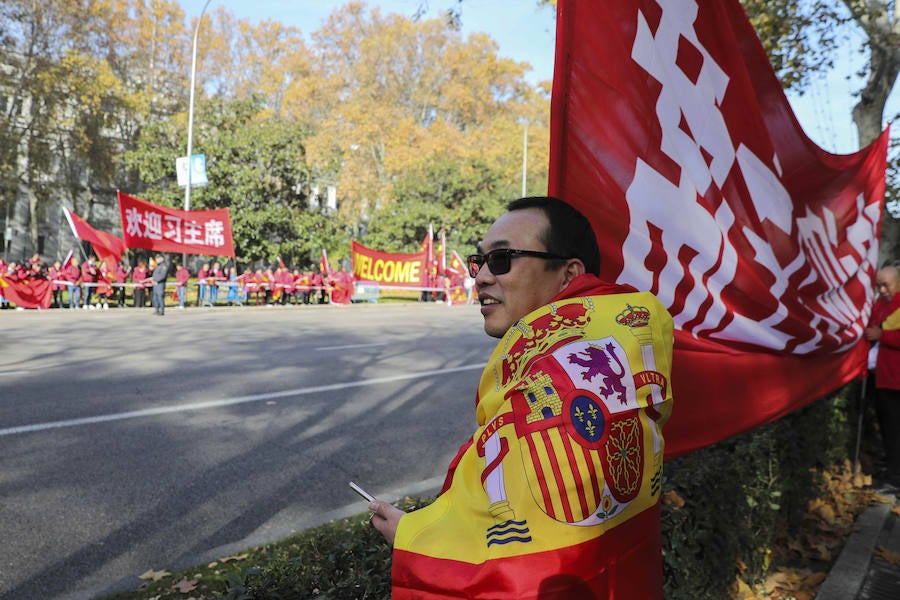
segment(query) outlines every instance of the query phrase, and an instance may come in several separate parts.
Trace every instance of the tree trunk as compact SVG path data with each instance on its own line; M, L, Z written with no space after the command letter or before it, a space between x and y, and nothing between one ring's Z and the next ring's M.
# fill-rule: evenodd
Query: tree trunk
M29 233L32 246L33 252L37 252L39 247L38 242L38 216L37 212L38 204L38 199L37 195L29 185L28 192L29 220Z
M886 102L896 82L900 65L900 48L896 41L900 28L898 21L900 3L890 12L885 2L873 2L877 9L868 14L855 17L858 25L864 30L868 37L870 53L867 82L861 92L859 101L852 110L852 116L858 132L858 140L860 148L867 146L879 136L882 130L882 123ZM878 259L879 267L884 261L900 258L900 220L896 219L885 209L882 216L882 227Z

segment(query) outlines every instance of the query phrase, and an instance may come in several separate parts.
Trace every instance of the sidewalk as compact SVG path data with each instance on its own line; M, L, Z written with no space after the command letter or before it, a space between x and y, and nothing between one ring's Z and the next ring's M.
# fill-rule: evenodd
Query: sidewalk
M893 504L887 503L870 506L857 520L857 530L851 535L825 581L816 595L816 600L900 600L900 525L897 514L890 510L900 502L897 489L884 490L883 495L893 500Z

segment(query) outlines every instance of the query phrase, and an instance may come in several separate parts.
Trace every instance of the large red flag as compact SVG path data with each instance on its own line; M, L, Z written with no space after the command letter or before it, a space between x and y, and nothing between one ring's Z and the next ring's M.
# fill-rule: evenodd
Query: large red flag
M872 145L852 155L836 156L819 149L801 130L761 46L738 1L632 0L600 3L587 0L560 0L551 125L550 194L564 198L592 220L602 249L602 278L654 292L672 312L676 326L673 384L676 403L666 436L667 456L683 454L776 419L830 392L857 376L864 367L865 345L860 339L871 304L884 187L887 131Z
M147 249L162 252L184 253L214 256L235 256L229 208L220 209L185 211L156 205L118 191L118 195L124 239L127 247Z
M33 277L29 277L23 280L19 280L0 274L0 295L18 307L31 309L35 308L48 309L52 302L52 282L48 279Z
M94 229L83 219L75 213L64 207L63 211L75 237L80 240L90 242L98 258L106 264L109 270L113 270L120 261L125 250L125 244L124 240L110 233ZM71 257L66 257L68 262Z

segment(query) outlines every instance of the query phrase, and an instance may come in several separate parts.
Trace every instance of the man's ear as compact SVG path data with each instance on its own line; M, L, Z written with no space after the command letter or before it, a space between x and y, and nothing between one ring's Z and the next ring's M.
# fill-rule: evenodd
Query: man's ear
M560 289L564 289L576 277L585 273L586 273L586 269L582 261L576 257L572 259L568 259L567 263L563 272L563 281Z

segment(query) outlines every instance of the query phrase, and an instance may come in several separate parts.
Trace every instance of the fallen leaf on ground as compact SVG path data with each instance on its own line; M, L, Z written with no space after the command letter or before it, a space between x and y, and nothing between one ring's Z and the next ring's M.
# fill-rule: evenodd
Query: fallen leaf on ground
M854 486L860 488L872 485L872 477L873 476L859 472L854 476Z
M897 552L879 545L872 551L874 556L893 565L900 565L900 553Z
M172 586L172 589L181 593L186 593L194 590L197 586L199 580L188 580L185 578L180 581Z
M244 554L233 555L219 559L220 562L225 563L232 561L244 560L249 557L249 553L242 553Z
M151 569L147 571L138 577L142 580L151 580L155 582L160 580L171 575L169 571L165 570L161 570L157 571Z
M836 521L836 515L834 510L829 504L823 504L817 507L816 511L821 518L829 525L834 525Z
M685 504L685 500L674 490L670 490L663 495L663 504L669 505L673 506L675 510L681 509Z
M738 577L735 582L733 589L734 594L732 597L736 600L753 600L756 596L748 584Z

